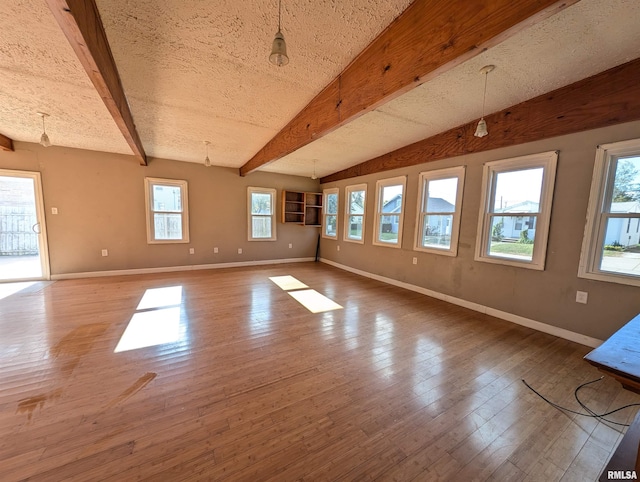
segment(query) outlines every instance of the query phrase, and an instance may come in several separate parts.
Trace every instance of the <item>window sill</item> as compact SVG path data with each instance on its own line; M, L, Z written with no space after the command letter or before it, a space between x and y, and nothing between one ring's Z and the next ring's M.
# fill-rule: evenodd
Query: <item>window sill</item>
M519 261L506 258L492 257L481 256L477 256L473 259L476 261L509 266L528 269L536 270L540 271L544 271L544 264L540 264L529 261Z
M386 243L376 240L371 243L376 246L386 247L393 248L401 248L401 244L400 242L394 243Z
M578 272L578 277L583 279L587 279L605 282L621 284L632 286L640 287L640 278L634 277L630 275L628 276L622 274L618 275L610 273L596 272L598 273L582 271L582 270Z
M457 257L457 251L450 249L427 248L426 247L414 246L414 251L446 256L453 257Z

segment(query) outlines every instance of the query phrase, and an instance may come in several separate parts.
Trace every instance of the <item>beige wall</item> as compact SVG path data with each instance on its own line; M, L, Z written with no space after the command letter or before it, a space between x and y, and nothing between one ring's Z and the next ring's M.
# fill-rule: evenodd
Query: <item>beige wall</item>
M236 169L205 167L199 164L157 159L151 159L147 167L140 166L133 157L82 150L56 147L44 148L37 144L16 142L14 152L0 151L0 168L41 172L52 275L96 271L177 266L310 257L315 256L318 228L280 224L280 194L282 189L318 192L318 182L307 178L258 172L242 178ZM146 238L144 177L183 179L188 181L190 228L190 244L148 245ZM277 241L247 241L247 186L276 188L278 192ZM109 257L101 257L101 250L107 248ZM51 207L57 207L59 214L51 215ZM189 248L195 248L195 255L189 255ZM219 248L219 254L212 253L214 246ZM243 254L236 253L242 247Z
M356 178L322 186L340 188L338 241L321 239L321 256L341 264L439 292L603 340L640 311L640 288L577 278L577 271L596 146L604 143L640 137L640 121L618 126L415 166L410 168ZM281 189L318 191L317 182L306 178L257 172L242 179L235 169L207 168L199 164L153 159L147 167L139 166L133 157L58 147L44 148L36 144L16 142L16 152L0 152L0 168L41 172L52 274L192 265L308 257L314 256L318 229L277 223L277 242L247 242L246 187L251 186L277 188L279 214ZM544 272L474 261L483 162L558 149L559 156L546 265ZM458 255L454 258L413 251L419 172L465 164L466 174ZM145 176L188 180L191 243L172 245L148 245L146 241L144 194ZM375 180L407 174L406 210L402 249L372 246ZM343 242L344 186L368 183L365 245ZM575 302L576 289L589 292L589 304L583 305ZM102 257L100 250L109 249L109 257ZM58 207L59 215L51 215L51 207ZM189 247L195 248L195 255L188 255ZM413 256L418 257L418 265L411 264ZM217 245L220 254L212 253Z
M338 240L321 239L321 257L350 267L411 284L599 339L605 339L640 311L640 288L577 278L577 273L596 149L599 144L640 137L640 121L622 125L481 153L326 184L321 188L340 187ZM556 181L545 270L539 271L474 261L483 164L488 161L542 152L559 150ZM420 172L465 164L466 168L458 257L452 257L413 251L418 189L418 176ZM407 174L406 208L402 248L397 249L372 245L376 180ZM367 215L365 223L365 245L343 242L343 231L345 186L367 182ZM589 292L588 305L575 303L576 290ZM414 266L411 259L418 257L418 264Z

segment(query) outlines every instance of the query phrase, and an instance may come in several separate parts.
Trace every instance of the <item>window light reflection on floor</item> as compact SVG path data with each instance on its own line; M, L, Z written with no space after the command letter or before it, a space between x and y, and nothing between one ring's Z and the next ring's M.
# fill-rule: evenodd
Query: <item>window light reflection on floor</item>
M6 298L27 288L35 284L35 282L18 282L12 283L0 284L0 300Z
M287 293L313 313L317 313L340 309L344 308L343 307L313 289L308 290L292 291Z
M290 275L282 276L270 277L269 279L285 291L303 289L308 288L308 286Z
M170 287L147 289L138 305L136 309L137 311L164 307L181 305L182 299L182 286L172 286Z
M182 341L186 336L186 331L181 323L182 286L174 286L170 287L156 288L146 290L135 312L124 331L113 353L115 353Z
M180 307L173 307L135 313L131 319L120 340L114 351L115 353L180 341L182 333L180 327Z

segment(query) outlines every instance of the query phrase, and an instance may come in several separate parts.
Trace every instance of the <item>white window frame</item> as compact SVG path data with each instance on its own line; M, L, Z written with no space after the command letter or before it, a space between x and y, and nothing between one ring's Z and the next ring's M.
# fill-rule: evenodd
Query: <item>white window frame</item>
M364 244L365 234L366 207L367 201L367 184L359 184L355 185L347 186L345 190L345 208L344 231L343 237L344 241L353 243ZM351 203L350 201L351 193L362 191L364 192L364 199L363 214L355 214L351 213ZM362 218L362 235L360 239L349 238L350 226L349 221L352 216L358 216Z
M189 227L188 200L188 184L186 180L180 180L145 177L145 197L146 217L147 239L147 244L182 244L190 242ZM181 214L182 228L182 238L169 240L163 239L156 239L153 219L156 212L165 212L163 211L154 211L152 198L153 192L152 188L157 185L159 186L176 187L180 188L182 211L178 213L173 211L169 212L171 214Z
M599 268L604 241L606 221L611 217L637 218L640 223L640 214L634 213L625 213L620 215L604 212L612 193L615 176L614 167L618 158L640 155L640 139L630 140L602 145L597 147L589 201L578 274L580 278L591 279L635 286L640 286L640 276L603 271Z
M538 270L544 270L545 266L549 227L551 214L558 154L557 150L485 163L483 170L482 193L479 216L475 260L485 262ZM536 224L536 237L531 261L506 258L488 254L491 237L490 229L491 225L492 207L494 203L495 189L494 180L497 174L507 172L524 170L543 167L543 175L540 198L540 204ZM526 213L522 215L531 217L531 213ZM518 213L509 213L510 216Z
M373 245L395 248L402 248L402 242L403 224L406 202L406 186L407 176L399 176L392 178L384 179L376 181L376 195L375 204L376 208L373 238ZM378 235L382 217L389 214L382 212L382 207L383 198L381 193L384 187L402 185L402 193L401 212L399 213L398 230L398 239L396 243L385 242L378 239Z
M277 241L276 224L276 213L277 209L276 204L277 193L276 189L259 187L247 187L247 217L248 241ZM271 214L267 215L256 215L252 213L252 193L265 194L270 195L271 210ZM253 224L252 222L254 217L265 218L271 218L271 237L267 238L265 237L253 237Z
M457 256L457 252L462 202L464 185L465 171L465 166L458 166L450 168L424 172L421 172L419 176L417 214L415 229L414 246L414 250L450 256ZM425 204L425 199L428 195L428 182L451 178L457 178L457 186L455 204L453 213L431 212L423 211ZM449 248L426 247L422 245L421 241L423 234L423 218L428 215L453 215L451 230L451 239Z
M336 188L323 189L322 220L322 237L336 240L338 239L339 211L339 190L340 189ZM328 216L334 216L335 214L336 220L336 231L335 235L328 234L326 233L327 221ZM328 207L329 205L327 201L329 195L337 195L336 208L336 213L328 213Z

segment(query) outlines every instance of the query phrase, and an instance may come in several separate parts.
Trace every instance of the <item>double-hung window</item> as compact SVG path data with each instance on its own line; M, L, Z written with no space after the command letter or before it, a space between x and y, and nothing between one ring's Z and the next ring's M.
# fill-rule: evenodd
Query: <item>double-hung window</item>
M364 240L364 225L366 205L366 195L367 185L365 184L346 186L346 199L344 235L344 240L363 244Z
M373 244L381 246L401 247L405 204L404 193L406 186L406 176L401 176L393 178L376 181L376 207L375 228Z
M337 239L338 206L338 188L332 188L323 190L323 225L322 229L323 237L334 239Z
M188 205L187 180L176 180L152 178L145 178L145 190L147 239L149 244L184 243L189 243Z
M557 151L486 163L483 172L483 187L478 228L475 260L540 270L544 269L557 159Z
M588 214L579 269L580 277L640 286L640 139L636 139L599 146L597 150L589 202Z
M418 219L416 224L417 232L414 246L415 250L437 253L453 256L457 255L457 243L459 231L463 187L465 170L463 166L421 173L419 179Z
M248 195L247 199L248 213L248 241L275 241L276 237L275 206L276 190L272 189L255 187L248 187Z

